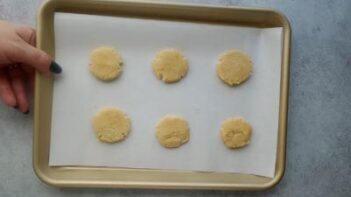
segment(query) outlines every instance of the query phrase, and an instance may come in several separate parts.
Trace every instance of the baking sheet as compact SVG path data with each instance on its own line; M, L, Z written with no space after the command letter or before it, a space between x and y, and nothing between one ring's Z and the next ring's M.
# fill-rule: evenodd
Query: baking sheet
M269 28L265 29L185 22L181 22L64 13L55 13L55 60L62 65L64 73L55 79L53 99L51 140L49 166L76 165L143 168L246 173L270 177L274 177L276 156L279 101L281 49L282 28ZM131 119L132 129L127 139L118 144L103 144L97 140L91 127L91 118L96 111L105 106L116 106L124 110ZM215 65L219 54L233 48L243 50L251 56L254 63L252 77L242 85L235 87L226 86L215 74ZM152 72L150 62L156 51L166 47L179 48L189 60L189 70L185 78L178 83L165 84L157 79ZM108 45L116 48L123 57L124 65L123 73L117 80L106 83L95 79L88 70L88 57L91 50L102 45ZM174 114L183 116L188 120L191 130L190 142L176 149L165 149L158 144L154 134L154 125L165 114ZM225 147L219 137L219 126L224 119L238 115L245 117L251 124L253 128L251 144L244 149L232 150Z

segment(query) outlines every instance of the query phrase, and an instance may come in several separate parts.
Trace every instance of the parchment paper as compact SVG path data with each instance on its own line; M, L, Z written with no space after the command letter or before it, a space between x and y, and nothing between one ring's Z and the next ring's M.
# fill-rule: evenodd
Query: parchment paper
M272 28L266 29L237 27L226 25L214 25L186 22L162 21L158 20L61 13L55 13L55 34L56 60L63 68L63 74L55 78L53 103L51 141L49 166L72 165L105 166L162 169L227 172L238 172L273 177L275 170L279 99L282 28ZM116 106L122 109L129 115L132 125L130 135L123 142L115 144L105 144L98 141L91 127L91 118L96 111L105 106ZM233 48L243 50L253 58L253 74L249 80L237 87L229 87L216 76L215 67L219 53ZM189 60L189 72L179 83L166 84L157 79L152 72L150 62L156 52L165 47L179 48ZM117 49L124 59L123 74L116 80L108 83L97 80L88 70L88 58L91 50L102 45L108 45ZM157 121L166 114L174 114L183 116L188 120L191 130L190 142L176 149L166 149L159 145L154 134L154 127ZM251 123L253 130L251 144L243 149L231 150L224 146L219 135L220 123L226 118L239 115L243 116Z

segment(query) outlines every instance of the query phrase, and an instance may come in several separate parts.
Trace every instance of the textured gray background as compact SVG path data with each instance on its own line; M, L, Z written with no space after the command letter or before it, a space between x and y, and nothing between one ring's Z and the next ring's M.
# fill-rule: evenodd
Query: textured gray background
M183 0L180 2L190 2L229 5L242 5L268 7L279 9L289 18L293 31L290 76L290 94L286 174L280 184L272 190L264 192L193 191L148 190L92 189L59 189L48 186L38 180L32 169L32 115L26 116L0 104L0 196L4 197L9 196L349 196L351 192L351 71L351 0L287 0L283 1L275 0L229 0L201 1ZM34 26L35 22L34 17L41 0L0 0L0 19L9 20Z

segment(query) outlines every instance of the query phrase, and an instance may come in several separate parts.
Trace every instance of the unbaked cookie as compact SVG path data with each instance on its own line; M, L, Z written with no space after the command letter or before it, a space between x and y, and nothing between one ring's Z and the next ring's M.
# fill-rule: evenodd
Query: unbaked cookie
M189 140L189 129L187 121L183 118L178 116L172 115L166 115L157 123L156 128L156 136L160 144L165 147L170 148L175 148L180 146L185 143Z
M248 79L252 71L252 63L249 57L244 53L240 51L236 50L230 50L220 55L219 60L216 66L216 71L219 77L226 83L230 85L237 85Z
M188 68L188 64L186 59L181 53L181 52L175 49L163 49L157 53L152 61L152 67L153 71L158 78L166 82L175 82L181 79L187 72Z
M121 110L117 108L113 107L105 107L96 113L93 118L92 122L92 126L98 139L103 142L112 143L120 141L127 137L129 133L130 127L130 121L126 114Z
M244 118L240 117L235 117L233 118L229 118L222 122L220 130L220 134L223 142L227 147L232 148L238 148L243 147L250 143L251 133L251 126Z
M90 56L89 69L94 76L101 80L107 81L112 80L118 77L120 74L122 70L122 59L118 52L113 48L105 46L103 46L95 49L91 52Z

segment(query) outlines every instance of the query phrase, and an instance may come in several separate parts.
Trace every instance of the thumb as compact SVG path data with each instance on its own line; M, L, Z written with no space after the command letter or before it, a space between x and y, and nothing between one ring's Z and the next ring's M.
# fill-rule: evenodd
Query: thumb
M27 43L23 42L15 49L11 50L12 52L13 53L8 53L8 58L14 61L15 62L34 67L37 70L43 74L49 75L50 72L57 74L61 73L62 71L61 67L54 61L52 59L48 54L41 50L34 47Z

